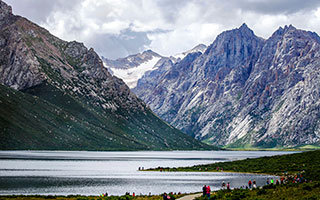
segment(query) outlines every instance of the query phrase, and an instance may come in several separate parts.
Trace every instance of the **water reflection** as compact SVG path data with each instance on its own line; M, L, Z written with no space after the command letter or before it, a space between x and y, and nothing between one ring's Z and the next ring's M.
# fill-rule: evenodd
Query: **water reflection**
M138 171L137 169L142 166L146 168L162 166L163 167L172 167L187 166L232 160L242 159L250 157L257 157L283 154L289 152L270 152L266 151L260 152L252 151L248 152L234 151L183 151L161 152L80 152L34 151L0 151L0 194L39 194L66 195L71 194L96 195L107 192L112 195L122 195L126 192L134 192L137 194L159 194L165 192L199 192L204 184L209 185L215 189L219 189L222 181L230 182L231 187L239 187L246 184L249 179L256 179L258 185L262 185L269 176L231 173L216 173L194 172L190 173L178 172L148 172Z

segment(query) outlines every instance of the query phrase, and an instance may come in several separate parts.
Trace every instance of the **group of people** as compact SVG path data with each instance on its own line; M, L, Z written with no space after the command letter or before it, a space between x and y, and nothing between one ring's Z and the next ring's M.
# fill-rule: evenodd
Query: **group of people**
M227 185L223 180L222 185L222 189L225 189L230 190L230 184L228 181Z
M175 196L173 196L177 194L175 193L174 195L173 192L168 193L170 194L164 193L163 196L163 200L175 200ZM179 191L178 195L182 194L180 192Z
M204 185L202 189L203 193L203 197L207 196L208 198L209 200L210 198L211 189L209 185L208 186Z
M250 179L248 182L248 185L249 189L253 188L257 188L256 181L256 180L251 181Z

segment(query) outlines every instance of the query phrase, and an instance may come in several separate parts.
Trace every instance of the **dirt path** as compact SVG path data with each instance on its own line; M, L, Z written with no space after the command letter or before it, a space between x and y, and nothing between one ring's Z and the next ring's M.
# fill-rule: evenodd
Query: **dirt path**
M198 193L196 194L188 195L180 198L176 200L192 200L196 198L197 197L201 196L202 194L203 193Z

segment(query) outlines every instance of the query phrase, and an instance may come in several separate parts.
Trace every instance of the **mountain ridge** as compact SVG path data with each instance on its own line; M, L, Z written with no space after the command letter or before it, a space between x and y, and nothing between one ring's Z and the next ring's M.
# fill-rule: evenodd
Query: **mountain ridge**
M317 98L319 89L317 84L320 79L317 74L319 70L319 36L315 33L296 29L292 25L277 29L271 37L266 40L256 36L253 31L244 23L241 27L221 33L202 55L195 55L194 59L175 64L166 71L158 72L158 80L153 83L147 75L138 81L144 84L140 84L133 91L141 98L162 118L174 126L198 139L217 145L232 147L285 147L298 145L319 143L320 135L319 126L319 110ZM294 90L298 90L301 96L299 101L292 101ZM303 104L302 99L306 100L311 98L311 103ZM154 70L153 77L158 71ZM291 113L286 116L282 113ZM313 115L312 119L308 114Z
M145 104L130 91L128 86L120 79L110 74L93 48L88 49L81 43L75 41L69 42L64 41L52 35L46 30L22 17L13 15L11 7L0 0L0 47L0 92L0 111L0 127L1 149L29 149L72 150L161 150L184 149L207 149L211 148L187 136L158 118Z

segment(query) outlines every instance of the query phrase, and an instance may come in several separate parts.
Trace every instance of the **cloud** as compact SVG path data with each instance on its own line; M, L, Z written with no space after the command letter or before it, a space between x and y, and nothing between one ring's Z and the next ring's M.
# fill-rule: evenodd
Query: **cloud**
M187 50L200 43L210 44L220 32L238 27L244 22L259 36L267 38L280 26L292 24L298 28L314 31L320 33L320 1L316 0L303 1L299 0L230 0L226 1L214 0L100 0L3 0L13 7L14 13L24 16L46 28L55 35L65 40L77 40L83 42L89 47L93 47L101 55L108 58L115 58L122 57L142 51L149 48L163 55L173 55Z

